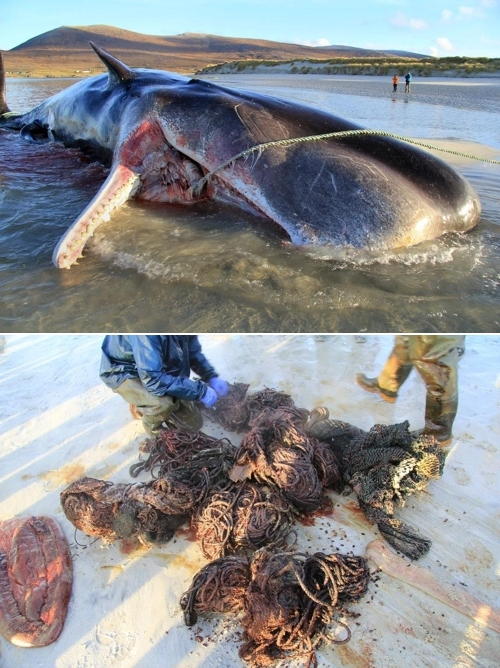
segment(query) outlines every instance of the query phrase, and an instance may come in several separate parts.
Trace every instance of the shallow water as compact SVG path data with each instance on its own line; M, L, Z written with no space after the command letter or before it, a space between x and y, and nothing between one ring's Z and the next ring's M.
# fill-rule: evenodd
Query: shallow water
M401 331L458 332L500 332L499 298L500 222L500 166L436 152L469 179L481 198L483 213L479 226L466 236L451 235L407 249L375 254L353 252L334 257L324 249L297 250L250 216L238 210L214 204L186 208L131 201L98 229L80 265L66 272L55 269L51 263L52 250L63 232L96 193L107 172L78 153L52 145L31 145L17 136L0 130L0 331L269 332L397 332ZM207 76L218 83L294 99L331 111L363 126L425 140L464 153L500 160L500 81L461 80L415 81L409 98L400 91L394 98L388 78L266 75ZM7 80L7 95L11 108L24 111L75 80Z

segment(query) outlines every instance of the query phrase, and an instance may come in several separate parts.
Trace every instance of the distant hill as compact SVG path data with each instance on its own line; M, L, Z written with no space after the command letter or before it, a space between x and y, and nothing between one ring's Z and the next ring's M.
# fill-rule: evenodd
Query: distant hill
M396 50L389 50L385 52L390 56L398 56L403 58L416 59L427 59L431 56L422 54L411 52Z
M378 51L346 46L313 47L256 39L235 38L204 34L186 33L174 36L161 36L147 35L104 25L73 27L64 26L44 33L29 40L4 53L5 68L9 76L80 76L84 73L91 74L104 71L104 66L89 46L90 39L130 66L168 70L189 74L208 66L235 60L280 60L343 57L381 57L401 52Z
M348 46L338 45L332 45L328 46L315 48L316 57L322 57L318 54L322 53L326 58L337 57L339 52L343 52L344 56L349 58L358 57L367 57L369 53L371 57L387 57L398 56L403 58L416 59L422 59L429 58L429 55L422 54L411 52L395 50L371 51Z

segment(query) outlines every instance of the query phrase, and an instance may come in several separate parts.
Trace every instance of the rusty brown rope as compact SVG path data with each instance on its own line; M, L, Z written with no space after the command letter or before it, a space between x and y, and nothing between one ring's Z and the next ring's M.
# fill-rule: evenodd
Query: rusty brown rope
M201 431L197 432L178 429L161 431L156 437L147 440L142 449L148 454L147 459L138 462L130 467L130 475L136 478L141 471L150 472L154 478L165 477L174 471L189 469L193 471L205 469L210 471L210 477L212 482L230 468L234 461L235 448L228 439L217 439Z
M277 660L305 656L314 662L314 651L322 641L342 644L349 640L350 632L347 626L334 618L340 605L358 600L368 590L369 572L365 558L338 554L327 555L320 553L309 555L301 553L271 552L264 548L255 553L250 559L227 557L210 563L195 576L192 586L180 601L185 613L186 624L191 625L196 621L198 613L245 610L242 620L244 642L239 652L240 657L254 666L268 666ZM235 584L233 596L230 588L224 588L221 600L216 592L227 573L231 573ZM334 621L344 631L343 638L332 636L327 627Z
M181 607L184 611L184 618L187 626L192 626L198 620L198 614L214 612L223 613L230 612L234 613L243 609L245 595L250 579L249 558L238 556L227 556L213 561L204 567L195 575L189 590L182 595L180 602Z
M294 415L296 420L305 422L309 414L307 410L297 408L290 395L271 388L267 388L247 396L248 384L236 383L229 386L229 393L224 397L219 399L214 407L209 409L202 409L204 415L231 431L244 431L253 425L253 421L259 417L261 413L267 409L275 410L280 409L287 409Z
M253 551L265 546L279 548L285 547L293 523L293 513L290 506L277 489L248 482L237 484L231 483L225 488L212 493L198 510L195 522L196 532L202 551L207 558L214 559L230 554Z
M313 444L303 429L305 418L304 412L294 407L271 409L267 408L252 419L252 429L244 438L236 454L236 463L241 468L245 468L255 481L276 485L291 503L301 511L311 512L320 508L323 487L314 464L315 452ZM333 453L330 461L334 464L335 470L332 475L338 470Z
M344 486L344 482L342 476L341 468L337 458L329 445L315 438L310 438L309 440L312 446L313 452L312 462L317 472L320 482L324 488L331 489L339 493L343 492Z
M202 412L212 420L217 422L230 431L238 432L247 428L249 416L249 412L245 400L249 384L237 383L229 386L229 393L224 397L220 397L214 407L210 409L203 409Z
M73 525L88 535L98 536L107 541L112 541L117 539L135 537L145 544L168 541L178 527L187 520L196 500L195 494L189 486L177 481L173 484L167 479L156 480L143 484L117 484L85 477L69 485L60 495L62 507L66 516Z

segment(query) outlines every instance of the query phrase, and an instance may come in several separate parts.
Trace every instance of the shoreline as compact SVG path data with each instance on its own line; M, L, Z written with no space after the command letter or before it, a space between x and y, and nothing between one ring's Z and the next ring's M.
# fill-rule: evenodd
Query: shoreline
M382 72L379 67L369 66L351 66L314 64L298 68L304 61L269 63L250 63L243 65L240 61L225 63L192 70L163 68L162 71L171 71L187 77L201 77L225 75L243 75L247 76L256 75L289 75L294 77L315 76L322 76L334 79L344 78L350 80L391 80L395 73L403 80L404 74L401 68L394 67L386 68ZM493 72L480 71L476 72L465 72L453 69L443 71L438 69L423 73L418 71L410 65L409 70L412 74L412 84L433 80L447 80L451 79L474 80L480 79L496 84L500 79L500 69ZM97 68L90 70L81 70L74 68L62 68L57 74L47 73L45 66L39 69L27 70L5 70L6 79L83 79L92 77L106 72L105 68Z
M259 75L279 76L288 75L295 78L314 76L322 76L337 80L355 80L359 81L380 80L390 81L393 75L381 74L328 74L323 72L295 73L288 71L269 71L268 67L261 70L244 71L210 72L186 72L178 73L185 76L198 77L227 76L242 75L246 76ZM480 74L464 75L436 73L435 75L426 76L412 75L412 85L422 83L451 83L450 79L473 80L484 80L473 82L484 85L494 85L500 82L500 72L488 75ZM79 74L62 74L58 76L46 75L47 76L6 72L6 79L11 80L74 80L76 81L92 77L105 72L99 71L84 77Z

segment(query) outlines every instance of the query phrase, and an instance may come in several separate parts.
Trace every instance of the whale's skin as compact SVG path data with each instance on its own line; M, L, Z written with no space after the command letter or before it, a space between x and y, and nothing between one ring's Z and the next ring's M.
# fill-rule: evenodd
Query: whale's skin
M68 269L81 255L84 245L97 226L109 218L113 210L130 197L185 204L210 199L232 202L280 226L295 245L313 244L379 250L410 246L450 232L467 232L479 222L481 209L479 198L467 180L445 162L408 143L391 138L374 135L315 141L266 148L233 161L230 165L215 173L199 193L193 187L204 175L241 152L265 142L360 129L356 124L303 104L256 93L228 88L215 83L159 70L130 69L93 45L103 60L110 59L109 72L82 80L53 96L25 114L0 116L0 126L20 131L27 139L56 141L91 152L110 169L110 175L93 201L64 235L54 251L54 265ZM116 73L114 64L124 67Z

